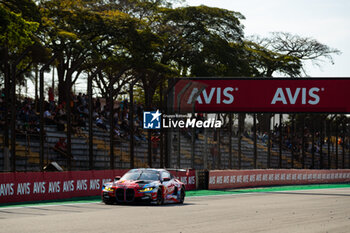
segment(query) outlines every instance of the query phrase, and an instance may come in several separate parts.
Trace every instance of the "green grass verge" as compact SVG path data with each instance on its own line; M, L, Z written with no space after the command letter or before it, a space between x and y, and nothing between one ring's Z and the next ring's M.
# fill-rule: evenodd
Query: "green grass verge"
M346 188L350 188L350 184L321 184L317 185L304 185L282 186L265 187L257 188L236 189L226 190L202 190L186 191L186 196L189 197L202 196L225 195L229 195L249 193L269 192L290 191L304 190L323 189ZM100 196L92 196L90 197L79 197L67 199L56 200L38 201L34 202L12 203L8 203L0 204L0 208L19 207L24 207L42 205L62 205L82 203L94 203L102 201Z
M350 184L320 184L316 185L303 185L281 186L264 187L256 188L237 189L223 190L205 190L187 191L186 194L187 197L192 196L200 196L221 195L226 195L239 194L246 193L267 192L289 191L304 190L322 189L343 188L350 188Z

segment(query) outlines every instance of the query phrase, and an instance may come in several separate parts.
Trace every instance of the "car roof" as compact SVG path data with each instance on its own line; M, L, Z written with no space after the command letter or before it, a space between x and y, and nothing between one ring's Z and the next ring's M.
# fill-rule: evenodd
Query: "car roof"
M141 171L154 171L158 172L167 171L165 169L161 169L147 168L139 168L135 169L132 169L128 172Z

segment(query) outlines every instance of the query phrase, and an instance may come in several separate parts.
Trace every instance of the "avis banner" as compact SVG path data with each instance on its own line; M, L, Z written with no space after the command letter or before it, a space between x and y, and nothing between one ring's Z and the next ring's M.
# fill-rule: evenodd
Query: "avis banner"
M311 78L307 79L303 78L298 79L284 78L276 78L272 79L262 78L195 78L191 79L182 79L178 81L174 88L174 111L177 112L276 112L282 113L305 112L350 113L350 93L347 88L350 86L350 78Z
M209 189L225 189L247 187L267 186L276 185L286 185L309 184L336 183L350 182L350 169L336 170L306 170L284 169L278 170L228 170L224 171L214 170L209 172Z
M35 201L47 200L64 199L76 197L96 196L101 194L102 184L113 180L115 176L121 176L129 170L102 170L100 171L83 171L61 172L36 172L0 173L0 203ZM187 190L196 189L195 170L184 170L182 171L172 171L170 172L185 184Z

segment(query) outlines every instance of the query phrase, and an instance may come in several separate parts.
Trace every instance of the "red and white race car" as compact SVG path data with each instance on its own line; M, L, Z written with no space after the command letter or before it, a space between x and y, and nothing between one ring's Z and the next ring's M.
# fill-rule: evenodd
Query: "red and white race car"
M164 203L184 203L185 195L185 185L174 177L171 173L164 169L152 169L144 168L142 169L132 169L125 174L121 178L117 177L114 182L107 183L103 184L102 191L102 201L107 204L119 203L144 202L154 203L161 206Z

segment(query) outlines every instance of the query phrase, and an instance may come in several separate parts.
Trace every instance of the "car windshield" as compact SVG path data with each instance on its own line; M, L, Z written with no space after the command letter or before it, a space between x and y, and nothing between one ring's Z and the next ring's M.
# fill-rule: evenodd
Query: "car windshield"
M154 181L159 180L159 173L156 171L144 171L140 170L138 171L134 171L126 173L120 180L150 180Z

